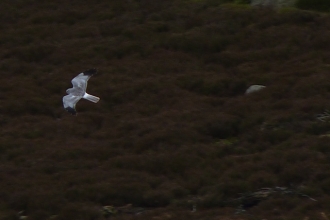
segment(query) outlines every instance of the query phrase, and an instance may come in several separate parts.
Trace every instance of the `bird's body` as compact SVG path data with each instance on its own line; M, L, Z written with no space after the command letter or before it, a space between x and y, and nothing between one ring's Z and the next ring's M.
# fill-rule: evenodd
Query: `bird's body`
M71 83L72 83L73 87L66 90L67 95L63 97L63 103L64 107L67 111L73 115L76 115L75 104L82 98L83 98L93 102L96 103L100 100L100 98L86 93L88 79L97 72L96 69L90 69L79 74L79 75L72 79Z

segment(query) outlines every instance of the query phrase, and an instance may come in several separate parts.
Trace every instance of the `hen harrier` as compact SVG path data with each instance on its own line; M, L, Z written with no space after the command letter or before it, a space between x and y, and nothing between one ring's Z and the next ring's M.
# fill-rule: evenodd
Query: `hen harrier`
M72 83L73 87L66 90L67 95L63 97L63 103L65 110L66 110L73 115L76 115L76 111L75 108L76 103L82 98L86 99L92 102L97 103L100 99L101 98L86 93L87 83L89 79L92 75L96 74L97 70L95 69L90 69L88 70L83 72L79 74L79 75L72 79L71 83Z

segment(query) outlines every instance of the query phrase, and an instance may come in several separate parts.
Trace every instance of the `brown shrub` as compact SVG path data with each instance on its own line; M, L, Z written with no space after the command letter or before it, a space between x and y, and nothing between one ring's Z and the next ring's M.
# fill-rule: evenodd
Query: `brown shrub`
M82 203L78 203L76 204L69 204L64 208L62 210L56 218L62 220L76 219L89 220L94 220L103 219L101 210L99 208L91 206L92 205Z
M2 75L0 117L0 150L1 154L0 191L2 210L10 220L22 209L33 219L45 219L55 214L60 219L103 219L99 209L103 205L127 205L151 207L155 210L133 218L153 218L198 219L231 218L235 208L224 202L261 187L288 186L306 187L306 194L317 197L319 205L311 205L301 199L276 197L248 211L257 218L273 219L314 216L322 209L327 211L329 202L328 141L326 136L320 137L329 131L328 123L317 120L317 115L326 112L329 88L327 80L329 58L328 45L330 20L328 16L297 10L284 10L278 11L237 7L233 5L220 5L221 1L188 2L174 1L87 1L83 4L78 1L61 1L57 4L38 1L10 1L5 0L0 12L2 34L0 38L0 68ZM97 105L82 100L77 104L78 116L73 117L63 110L61 99L75 74L92 67L98 68L99 72L89 83L87 92L102 97ZM251 95L244 95L245 89L251 84L265 84L267 89ZM201 197L197 212L191 213L191 203L186 202L193 196ZM130 219L134 217L125 215L113 217L117 219Z

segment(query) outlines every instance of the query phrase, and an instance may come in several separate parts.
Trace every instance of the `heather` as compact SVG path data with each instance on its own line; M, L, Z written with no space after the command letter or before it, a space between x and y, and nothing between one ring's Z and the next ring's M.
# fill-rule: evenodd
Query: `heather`
M330 150L329 146L330 118L329 106L330 88L328 81L330 66L330 17L328 13L288 8L275 10L270 8L252 8L245 4L231 4L227 2L205 1L72 1L43 2L38 0L6 1L0 2L0 71L2 75L0 92L0 219L18 219L20 215L33 219L199 219L328 219L330 215ZM77 117L72 116L63 109L61 100L75 75L90 68L98 68L98 73L90 79L87 90L102 99L96 104L83 100L77 104ZM251 202L245 202L243 195L251 195L263 188L276 189L286 186L287 191L277 191ZM244 91L252 84L266 85L265 89L246 96ZM103 212L104 206L113 206L116 211Z

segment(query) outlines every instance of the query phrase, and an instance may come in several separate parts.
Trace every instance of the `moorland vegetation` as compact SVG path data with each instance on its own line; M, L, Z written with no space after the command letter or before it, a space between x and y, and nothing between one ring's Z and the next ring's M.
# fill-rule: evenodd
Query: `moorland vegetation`
M313 6L312 11L295 8L272 9L268 8L252 8L246 4L232 4L214 0L194 1L115 0L111 1L93 0L78 1L2 0L0 10L0 71L1 75L0 94L0 219L13 220L27 215L29 219L90 220L121 219L328 219L330 215L330 98L330 15ZM62 98L67 88L71 87L70 80L80 72L93 67L99 72L89 80L88 92L102 98L98 105L82 100L77 105L78 116L71 116L62 108ZM291 193L276 193L248 204L236 199L243 194L256 192L262 188L279 189L275 187L286 187ZM245 90L252 84L266 85L265 90L245 96ZM119 213L120 207L129 205L131 211ZM307 10L308 1L301 0L299 7ZM114 208L106 214L102 210L105 206Z

